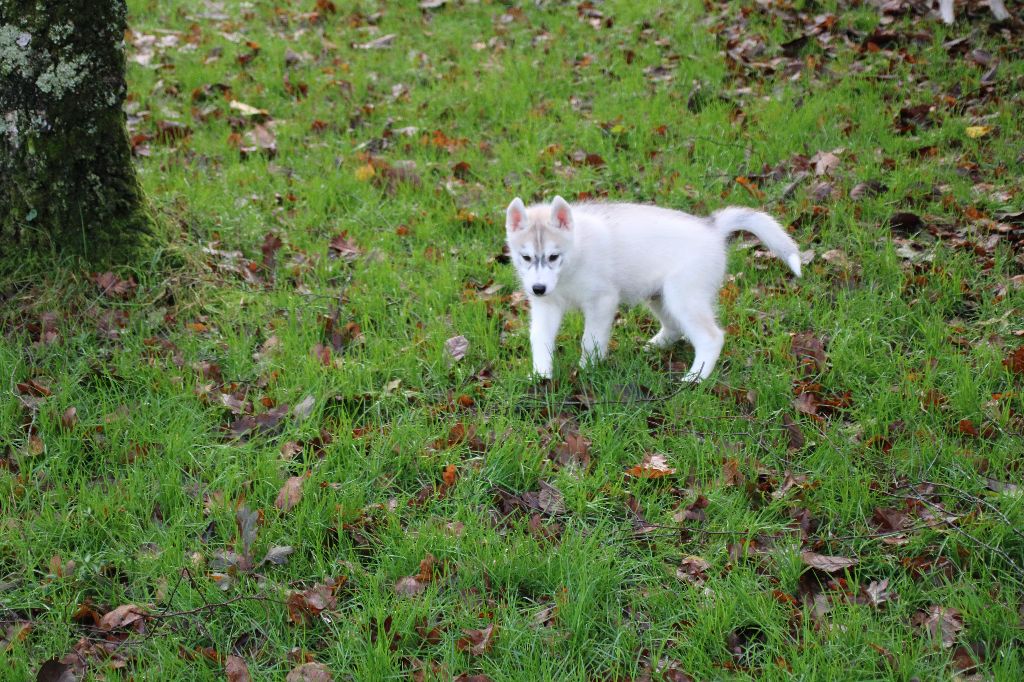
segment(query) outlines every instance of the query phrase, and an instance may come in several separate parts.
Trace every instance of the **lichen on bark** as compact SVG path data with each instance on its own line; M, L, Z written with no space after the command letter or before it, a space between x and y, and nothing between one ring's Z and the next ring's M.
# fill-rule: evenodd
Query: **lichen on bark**
M117 261L130 257L150 234L151 221L133 166L122 106L126 93L124 42L127 12L124 0L0 0L0 246L0 272L22 253L76 252L98 261Z

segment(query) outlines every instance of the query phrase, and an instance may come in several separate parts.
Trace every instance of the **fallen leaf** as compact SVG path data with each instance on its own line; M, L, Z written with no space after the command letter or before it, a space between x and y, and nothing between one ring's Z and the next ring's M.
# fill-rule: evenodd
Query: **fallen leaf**
M262 152L267 156L271 158L275 157L277 153L277 144L276 137L270 129L257 123L253 128L245 133L245 139L248 144L241 146L240 151L244 157L252 154L256 152Z
M881 182L876 180L861 182L854 186L850 191L850 198L856 201L870 197L878 196L888 190L887 186Z
M459 335L448 339L445 343L445 348L454 361L461 360L465 355L469 347L469 341L465 336Z
M836 154L832 152L823 152L819 151L810 159L810 163L814 166L814 171L816 176L820 176L831 175L832 171L840 164L840 157Z
M988 135L993 130L992 126L980 125L982 126L970 126L965 129L965 134L972 139L977 139Z
M16 384L17 393L21 395L41 398L51 396L52 392L48 387L31 378L24 382L20 382Z
M994 478L983 476L987 488L994 492L1006 494L1012 496L1016 496L1020 494L1020 486L1013 483L1000 481Z
M246 557L251 557L251 545L255 540L258 530L259 525L262 523L263 515L261 510L251 511L244 504L240 504L236 510L235 517L238 536L242 543L243 552Z
M560 490L556 487L542 480L538 482L540 490L537 496L537 500L541 510L548 514L560 514L565 512L564 497Z
M442 473L442 483L445 490L449 489L455 485L457 478L457 467L453 464L447 464Z
M307 396L293 408L293 415L300 421L309 417L315 404L315 397L311 394Z
M140 634L145 631L145 622L148 615L145 610L135 604L124 604L104 615L97 626L100 631L109 632L123 630L131 630Z
M676 571L676 576L679 580L692 583L697 585L701 585L705 583L707 579L707 572L711 567L710 563L698 556L688 556L683 559Z
M268 111L250 105L237 100L232 100L229 104L230 109L244 116L255 117L269 117Z
M280 490L275 501L275 506L283 512L288 512L298 504L302 497L302 487L309 475L308 473L298 476L292 476L287 480Z
M560 466L579 470L584 472L589 469L591 459L590 450L592 441L577 432L566 434L564 442L558 445L553 452L549 455L550 459Z
M895 594L888 590L889 579L885 579L881 581L872 581L866 586L861 586L858 602L877 608L884 603L893 599Z
M62 662L55 659L50 659L41 666L36 676L36 682L77 682L83 678L83 675L78 674L74 666Z
M644 455L640 463L626 470L625 475L638 478L658 478L674 474L676 470L668 466L667 460L664 455L648 453Z
M329 668L323 664L318 662L308 662L300 665L291 670L286 677L286 682L333 682L333 678Z
M0 630L4 634L0 638L0 654L4 653L12 647L14 643L24 641L33 629L33 625L29 622L25 621L16 621L5 625Z
M132 298L137 288L137 283L130 274L127 280L123 279L111 272L103 272L105 273L95 275L93 279L99 287L101 295L110 298L125 300Z
M464 636L457 641L457 647L460 651L464 651L474 655L482 655L490 650L493 646L497 630L497 625L492 623L483 629L463 629Z
M799 426L788 414L783 413L782 418L783 428L787 434L789 439L788 448L795 451L803 448L805 444L805 439Z
M346 578L343 576L338 578L330 578L303 591L293 591L288 596L286 604L289 617L292 623L299 624L310 622L317 618L325 610L332 609L337 605L336 590L346 583Z
M351 45L355 49L367 50L378 49L382 49L390 47L396 37L396 34L387 34L368 42Z
M811 567L829 573L834 573L851 567L856 565L860 562L856 559L837 556L830 556L818 554L810 551L805 551L801 553L802 562Z
M1002 364L1013 374L1024 375L1024 344L1010 351L1004 359Z
M825 371L827 360L823 340L811 331L794 334L791 340L791 351L800 366L806 368L810 373L814 373L815 369L818 373Z
M952 648L959 633L964 627L963 618L957 609L933 605L926 610L915 613L910 621L913 626L919 628L933 638L940 638L943 648Z
M269 548L264 558L260 561L258 565L268 564L281 565L287 563L288 558L294 551L293 546L274 546Z
M330 258L340 257L348 262L354 260L363 252L348 235L347 231L343 231L342 233L332 238L328 246L328 254Z
M234 655L228 655L225 662L225 673L227 678L227 682L250 682L251 679L247 664L242 658Z
M918 232L924 228L924 221L919 215L909 212L895 212L889 219L886 224L893 232L905 235L912 235Z
M427 589L428 583L419 580L418 576L406 576L398 580L395 585L395 593L401 596L416 596L423 593Z

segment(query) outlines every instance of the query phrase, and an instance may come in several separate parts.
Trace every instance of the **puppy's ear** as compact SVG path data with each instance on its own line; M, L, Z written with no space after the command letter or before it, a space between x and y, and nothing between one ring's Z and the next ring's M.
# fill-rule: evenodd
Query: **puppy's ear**
M506 226L508 232L511 233L525 228L527 221L526 208L522 200L517 196L509 205L507 209Z
M556 227L567 231L572 229L574 224L571 208L567 202L560 196L556 196L552 202L551 207L551 224Z

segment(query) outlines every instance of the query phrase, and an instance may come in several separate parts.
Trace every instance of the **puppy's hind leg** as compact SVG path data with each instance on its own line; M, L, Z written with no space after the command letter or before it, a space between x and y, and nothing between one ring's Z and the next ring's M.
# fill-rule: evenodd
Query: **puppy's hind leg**
M668 348L680 339L682 334L675 320L670 312L665 309L661 296L651 298L647 302L648 306L661 323L661 328L644 346L649 349L661 349Z
M954 12L954 0L939 0L940 15L944 23L949 24L953 24L955 19Z
M694 347L695 357L692 366L684 377L684 381L696 383L708 377L714 369L724 343L724 333L717 324L711 300L704 298L702 294L695 292L687 292L683 286L674 283L665 288L663 303L667 312L671 314Z
M582 353L579 366L585 367L605 357L618 304L618 300L611 296L603 296L587 302L583 307L584 319L584 329L582 341Z

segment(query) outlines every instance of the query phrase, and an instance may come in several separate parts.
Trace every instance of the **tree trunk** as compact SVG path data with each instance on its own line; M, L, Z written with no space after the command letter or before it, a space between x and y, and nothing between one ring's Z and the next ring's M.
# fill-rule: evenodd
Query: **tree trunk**
M124 42L127 12L125 0L0 0L0 273L29 254L78 253L98 262L123 261L132 255L150 231L151 221L134 169L122 106L126 93Z

